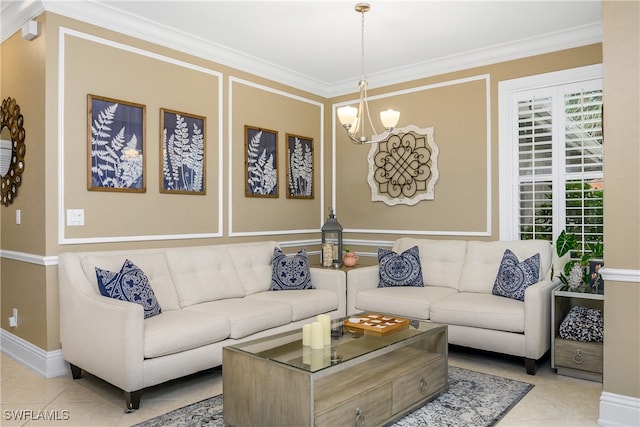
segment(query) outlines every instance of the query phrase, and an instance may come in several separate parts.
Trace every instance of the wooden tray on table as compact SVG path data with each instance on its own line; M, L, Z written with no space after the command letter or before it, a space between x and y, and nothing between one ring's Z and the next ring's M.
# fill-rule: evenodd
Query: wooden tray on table
M348 330L352 330L356 332L364 332L382 335L408 328L409 324L409 320L407 319L388 315L378 314L363 314L352 316L344 320L344 325ZM357 318L360 322L354 322Z

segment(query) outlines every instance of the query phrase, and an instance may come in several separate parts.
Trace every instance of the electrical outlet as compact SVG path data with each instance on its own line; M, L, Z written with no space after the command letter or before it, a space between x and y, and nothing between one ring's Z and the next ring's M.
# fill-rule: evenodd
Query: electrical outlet
M15 213L15 219L16 225L20 225L21 223L21 210L19 209L17 209Z

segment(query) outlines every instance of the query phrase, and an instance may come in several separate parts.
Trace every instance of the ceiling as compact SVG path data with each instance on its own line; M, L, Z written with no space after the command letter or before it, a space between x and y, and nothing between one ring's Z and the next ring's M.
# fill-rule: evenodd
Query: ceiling
M355 1L336 0L332 1L145 1L79 0L73 1L27 0L2 2L2 40L6 38L5 30L16 32L25 21L44 11L57 13L157 43L294 86L324 96L334 96L357 91L357 82L361 74L361 15L354 10ZM601 42L601 1L517 1L412 1L371 1L371 10L365 14L365 71L371 88L445 72L594 43Z

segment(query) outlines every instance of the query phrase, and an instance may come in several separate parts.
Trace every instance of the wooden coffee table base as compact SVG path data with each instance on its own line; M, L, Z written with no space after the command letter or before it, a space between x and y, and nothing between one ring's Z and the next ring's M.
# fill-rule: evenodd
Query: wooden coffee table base
M448 388L446 325L439 325L428 332L409 339L316 371L296 368L231 346L223 348L223 374L224 416L227 426L239 426L277 425L284 426L367 426L384 424L399 418L421 406ZM325 353L332 350L326 347Z

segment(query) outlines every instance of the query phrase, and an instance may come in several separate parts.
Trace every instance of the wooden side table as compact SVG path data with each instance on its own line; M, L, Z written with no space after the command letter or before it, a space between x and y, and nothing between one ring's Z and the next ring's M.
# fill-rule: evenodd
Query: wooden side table
M576 306L599 309L604 314L604 295L600 294L560 291L561 286L554 289L552 293L551 344L551 367L557 370L558 374L595 381L602 382L603 378L603 343L591 342L584 342L562 339L559 335L559 326L569 311Z

